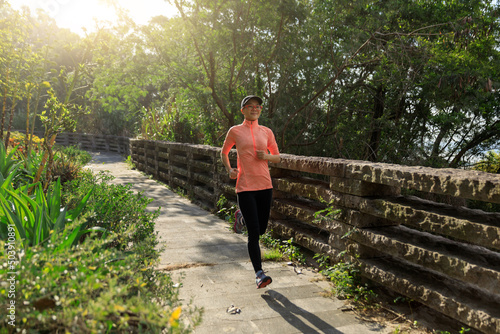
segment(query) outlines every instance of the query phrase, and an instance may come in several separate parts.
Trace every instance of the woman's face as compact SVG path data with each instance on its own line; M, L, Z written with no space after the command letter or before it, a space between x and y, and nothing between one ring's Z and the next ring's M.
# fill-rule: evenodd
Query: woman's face
M242 112L246 120L250 121L254 121L258 119L261 115L262 107L256 99L252 99L243 107Z

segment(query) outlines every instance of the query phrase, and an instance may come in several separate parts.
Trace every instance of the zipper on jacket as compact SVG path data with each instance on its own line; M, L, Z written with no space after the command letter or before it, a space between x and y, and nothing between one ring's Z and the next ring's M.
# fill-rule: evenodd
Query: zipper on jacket
M256 145L253 129L254 125L253 122L254 122L253 120L250 124L251 134L253 142L254 151L256 154L257 149L256 151Z

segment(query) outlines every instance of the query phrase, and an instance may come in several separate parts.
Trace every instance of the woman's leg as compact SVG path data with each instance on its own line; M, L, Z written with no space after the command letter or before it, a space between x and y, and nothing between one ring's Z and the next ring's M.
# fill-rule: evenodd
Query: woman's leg
M259 242L259 222L255 192L241 192L237 194L238 201L238 205L244 218L247 229L248 235L248 242L247 244L249 256L253 266L255 272L262 270L260 249Z
M248 233L248 250L251 262L256 273L262 269L261 252L259 242L259 237L264 234L267 228L272 198L272 189L267 190L243 192L238 193L238 204L245 221Z
M258 192L258 196L256 198L258 214L259 222L259 235L265 235L268 225L269 218L272 201L272 189L263 190Z

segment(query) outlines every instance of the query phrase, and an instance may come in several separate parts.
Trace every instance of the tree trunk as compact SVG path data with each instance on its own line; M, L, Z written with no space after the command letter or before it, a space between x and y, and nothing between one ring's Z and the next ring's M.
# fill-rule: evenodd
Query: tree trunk
M5 139L5 147L8 147L8 143L10 138L10 134L13 120L14 113L17 102L17 96L18 86L18 82L16 82L16 86L14 92L14 93L11 110L10 115L9 122Z
M3 94L2 114L1 124L0 131L0 141L3 140L3 132L4 128L5 116L7 100L7 88L9 80L10 71L7 71L7 72L5 80L5 86Z
M215 88L215 79L216 75L215 60L211 51L209 54L209 73L207 73L209 76L209 87L211 88L212 96L212 97L220 109L228 120L229 125L230 127L234 125L235 119L234 121L234 116L228 111L223 101L218 95Z
M370 161L377 161L378 157L378 152L380 144L381 128L379 120L383 116L385 105L385 96L386 92L383 86L379 85L376 92L374 100L374 104L373 117L371 126L371 130L370 139L365 155L366 159Z

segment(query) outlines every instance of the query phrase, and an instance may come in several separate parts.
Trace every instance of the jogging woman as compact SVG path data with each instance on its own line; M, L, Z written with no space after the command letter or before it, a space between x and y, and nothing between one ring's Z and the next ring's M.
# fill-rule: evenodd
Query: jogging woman
M277 164L280 160L278 147L272 130L264 126L260 126L258 122L262 109L262 99L254 94L244 98L241 103L241 111L245 118L242 124L234 126L228 130L221 152L221 159L231 179L237 179L236 184L237 201L245 222L248 233L248 251L256 276L257 288L263 288L271 283L272 279L263 272L259 239L266 231L269 218L272 199L272 184L268 164L268 160ZM232 168L228 156L229 151L236 145L237 152L237 168Z

